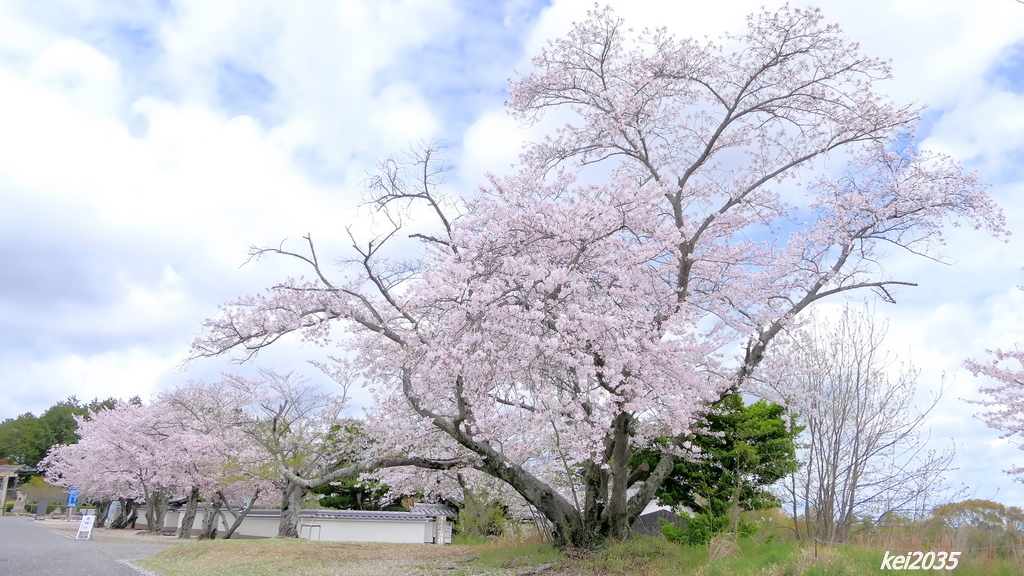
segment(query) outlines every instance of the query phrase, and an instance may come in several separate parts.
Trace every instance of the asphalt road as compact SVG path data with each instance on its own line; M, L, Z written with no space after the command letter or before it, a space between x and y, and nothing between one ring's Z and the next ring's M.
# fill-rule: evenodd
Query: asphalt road
M147 557L157 553L168 545L140 542L104 542L93 540L74 540L24 517L6 516L0 518L0 576L138 576L145 574L126 564L123 560Z

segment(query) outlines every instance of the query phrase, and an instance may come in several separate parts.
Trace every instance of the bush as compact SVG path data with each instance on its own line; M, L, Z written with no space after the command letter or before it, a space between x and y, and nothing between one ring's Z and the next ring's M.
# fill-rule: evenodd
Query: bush
M7 502L5 506L4 513L8 513L12 512L14 504L14 502Z
M728 518L723 516L715 517L709 514L701 514L694 516L689 516L686 525L682 527L676 527L662 520L662 532L668 541L681 543L685 545L703 545L708 543L714 535L725 530L728 525Z
M725 516L714 516L706 513L687 517L687 524L683 527L677 527L662 520L662 532L668 541L681 543L685 545L705 545L711 540L713 536L725 531L729 526L729 518Z
M25 511L30 514L35 514L37 509L37 503L26 503L25 507ZM61 504L57 503L48 503L46 509L46 515L51 513L58 508L62 508Z
M477 539L504 534L508 517L505 505L500 501L489 497L486 492L474 495L467 490L464 494L464 501L459 508L454 528L454 532L471 542Z

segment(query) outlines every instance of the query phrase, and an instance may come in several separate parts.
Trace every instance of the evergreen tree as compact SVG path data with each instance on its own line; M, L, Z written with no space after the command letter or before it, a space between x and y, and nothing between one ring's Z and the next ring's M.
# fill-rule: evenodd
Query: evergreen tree
M699 448L702 457L697 460L678 459L672 474L668 477L657 494L660 504L672 506L685 506L700 514L709 514L714 517L726 517L742 511L772 508L780 504L768 487L797 469L794 439L801 429L788 427L784 419L785 409L781 406L761 400L746 406L740 394L731 394L722 399L705 418L701 432L690 437L691 444ZM656 464L660 456L659 451L651 449L639 454L635 463L648 462L650 466Z

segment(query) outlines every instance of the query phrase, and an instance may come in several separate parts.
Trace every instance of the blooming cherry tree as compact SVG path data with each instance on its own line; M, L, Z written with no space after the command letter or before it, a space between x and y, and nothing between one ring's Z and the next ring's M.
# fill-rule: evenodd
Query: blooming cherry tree
M234 391L224 385L209 385L199 382L190 382L159 395L158 401L178 418L178 424L184 432L203 439L205 450L192 452L188 457L178 462L179 470L178 484L186 496L186 507L179 531L179 537L188 539L191 535L200 496L209 502L200 538L212 538L216 535L217 518L224 505L236 518L223 537L229 538L262 495L268 495L274 491L277 477L267 453L241 427L243 402ZM233 506L243 505L236 515Z
M191 385L165 394L148 405L123 404L94 413L89 419L78 418L80 441L76 444L54 447L42 464L50 482L64 487L78 486L84 495L105 500L119 499L124 509L145 501L148 527L154 531L162 528L168 500L178 496L187 497L186 513L181 533L185 538L190 534L198 500L201 496L214 503L214 510L208 514L204 534L212 538L221 504L248 501L250 505L273 486L265 477L272 471L266 453L258 449L237 429L196 410L185 410L183 399L196 389ZM214 399L208 395L206 399L209 405Z
M101 410L87 419L77 417L81 440L76 444L54 447L41 464L50 482L62 486L78 486L84 495L107 499L122 499L122 507L141 500L147 503L146 516L149 529L155 531L161 529L168 499L173 496L183 476L191 474L197 460L202 460L212 447L206 438L185 432L179 427L177 419L164 406L157 404L144 405L122 404L112 409Z
M1003 217L977 180L948 157L917 151L911 138L917 110L888 103L872 86L890 75L886 63L865 57L815 10L783 10L751 16L746 32L717 43L677 39L664 29L633 34L609 9L595 11L533 60L534 71L512 83L509 112L525 121L538 121L550 109L572 118L549 138L525 149L517 175L493 178L474 200L445 199L435 149L424 149L408 163L386 161L371 185L376 207L395 227L365 243L353 238L354 256L338 278L324 268L310 236L305 250L255 249L254 257L282 253L308 264L313 279L294 279L224 306L193 345L193 358L240 351L243 361L290 332L324 344L335 322L352 332L338 343L354 351L377 397L366 427L377 439L375 457L417 456L416 466L460 465L506 483L551 522L557 542L564 545L589 545L605 537L623 537L689 446L680 441L665 448L656 465L630 469L630 455L657 438L682 438L716 399L750 385L774 338L813 303L834 295L870 290L891 301L893 287L914 284L889 277L882 265L887 246L932 256L948 220L1003 234ZM403 211L420 207L437 218L436 231L411 235L422 243L421 258L413 263L383 257L398 237ZM825 158L850 160L846 172L834 179L822 164ZM605 167L603 184L585 184L592 165Z
M1018 442L1018 446L1024 448L1018 441L1024 437L1024 351L1018 343L1012 350L997 349L988 351L991 357L986 363L973 359L967 360L964 365L976 376L984 376L999 382L994 386L982 387L980 391L989 397L983 400L971 402L988 408L979 415L989 427L1005 432L1000 438L1013 438ZM1017 476L1019 481L1024 481L1024 467L1016 467L1006 472Z

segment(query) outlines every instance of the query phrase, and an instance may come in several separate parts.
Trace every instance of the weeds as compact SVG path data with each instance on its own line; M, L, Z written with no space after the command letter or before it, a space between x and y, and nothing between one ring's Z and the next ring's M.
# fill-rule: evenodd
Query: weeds
M260 540L192 542L174 546L142 564L172 576L195 576L292 574L327 576L374 574L476 576L481 575L514 576L530 574L573 576L861 576L878 574L884 550L854 546L815 546L789 540L760 541L755 538L718 537L705 546L685 546L657 537L638 537L611 543L598 550L558 550L538 540L498 537L476 546L444 546ZM1024 576L1020 561L1012 553L1005 556L967 553L962 556L960 565L951 573L957 576ZM893 551L899 542L890 539Z

